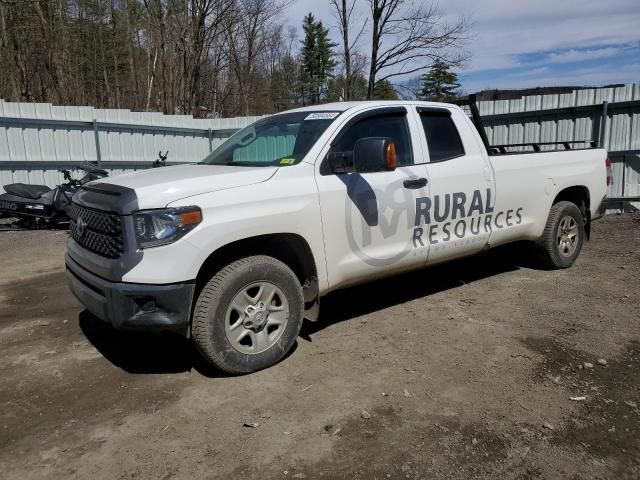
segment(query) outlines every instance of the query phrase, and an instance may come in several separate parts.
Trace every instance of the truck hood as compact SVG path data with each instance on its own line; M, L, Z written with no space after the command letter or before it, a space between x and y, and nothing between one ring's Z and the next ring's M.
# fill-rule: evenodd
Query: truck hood
M192 196L215 191L249 185L266 181L277 171L277 167L246 167L194 164L149 169L102 179L94 183L118 185L135 191L139 209L161 208L172 202Z

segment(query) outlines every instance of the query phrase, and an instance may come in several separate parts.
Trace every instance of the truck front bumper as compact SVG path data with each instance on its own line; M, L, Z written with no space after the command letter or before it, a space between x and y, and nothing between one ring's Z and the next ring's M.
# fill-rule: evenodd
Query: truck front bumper
M137 330L175 331L187 335L191 311L191 305L196 283L179 283L167 285L141 284L108 281L93 274L76 263L70 256L66 254L66 276L69 287L74 295L92 314L117 328Z

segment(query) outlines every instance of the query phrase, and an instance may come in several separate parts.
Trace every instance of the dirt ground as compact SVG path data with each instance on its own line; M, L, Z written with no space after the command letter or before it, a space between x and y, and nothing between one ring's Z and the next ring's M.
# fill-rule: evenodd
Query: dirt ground
M67 290L62 267L66 232L0 232L1 267L0 296L0 478L180 479L201 478L276 479L299 478L392 479L455 478L550 479L640 479L640 215L610 216L594 225L592 237L575 266L565 271L542 271L532 266L526 248L500 248L482 256L339 292L323 300L320 322L306 325L295 351L276 367L245 377L225 377L203 367L187 341L180 338L116 332L86 313Z

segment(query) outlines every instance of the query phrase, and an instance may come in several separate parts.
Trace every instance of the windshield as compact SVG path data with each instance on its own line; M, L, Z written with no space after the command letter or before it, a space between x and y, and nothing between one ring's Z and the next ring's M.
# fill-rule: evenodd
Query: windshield
M300 112L280 114L260 120L238 132L207 156L201 163L211 165L256 166L287 166L299 163L308 152L320 136L341 112L316 111L305 111Z

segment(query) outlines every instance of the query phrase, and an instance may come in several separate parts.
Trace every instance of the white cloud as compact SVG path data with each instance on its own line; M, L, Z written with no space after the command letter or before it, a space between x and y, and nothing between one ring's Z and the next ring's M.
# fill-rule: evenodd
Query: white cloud
M551 69L547 65L542 67L538 67L530 69L509 74L509 77L530 77L548 73Z
M469 48L474 57L465 71L474 72L493 69L512 68L520 56L559 50L599 48L605 45L619 45L640 42L640 4L635 0L591 0L577 1L539 0L535 2L507 0L485 0L481 2L469 0L453 0L441 5L451 14L467 12L473 21L476 37Z
M505 72L515 68L531 68L603 58L612 58L616 55L625 55L621 46L640 43L640 2L635 0L447 0L439 3L443 15L452 21L462 15L471 20L473 37L466 47L472 58L461 72L472 77L483 71L501 70ZM337 38L336 22L328 0L297 0L286 10L291 23L299 27L304 14L311 11L328 25L333 26L332 35ZM604 83L618 81L618 71L603 72ZM367 0L357 0L360 4L360 20L367 16ZM368 53L368 37L362 41L363 50ZM465 82L465 90L475 89ZM421 3L429 0L414 0ZM574 78L569 84L577 83ZM521 75L523 82L527 75ZM500 78L496 83L504 83Z
M600 86L608 84L624 84L637 83L640 78L640 63L633 63L623 65L613 71L595 67L573 70L562 73L555 73L551 71L539 72L535 68L520 75L497 75L491 80L470 80L464 83L465 90L469 92L491 89L507 88L512 89L526 88L542 86Z
M616 47L606 47L608 48L590 49L584 50L572 49L562 52L548 54L542 61L543 63L556 64L581 62L582 61L598 59L612 57L620 53L621 49Z

